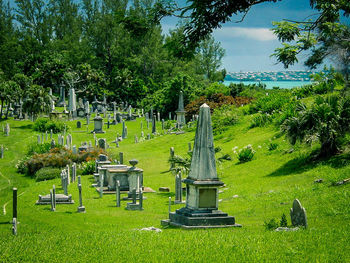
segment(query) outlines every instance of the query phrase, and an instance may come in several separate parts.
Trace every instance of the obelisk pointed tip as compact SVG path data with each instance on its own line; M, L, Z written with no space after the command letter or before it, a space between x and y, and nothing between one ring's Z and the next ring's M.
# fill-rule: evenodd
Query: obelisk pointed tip
M211 108L205 103L201 105L200 108Z

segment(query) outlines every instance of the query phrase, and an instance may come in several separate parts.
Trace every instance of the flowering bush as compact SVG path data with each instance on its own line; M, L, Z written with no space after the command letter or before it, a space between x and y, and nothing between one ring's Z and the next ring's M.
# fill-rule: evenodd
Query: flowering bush
M226 130L228 129L228 127L233 125L237 123L238 119L238 117L234 110L235 110L235 106L224 105L219 108L216 108L213 113L212 116L213 132L215 135L221 133Z
M90 160L90 161L82 163L81 170L82 168L82 175L90 175L94 173L95 171L95 162L94 160Z
M254 156L255 152L255 151L251 145L250 144L245 147L244 147L237 152L238 147L233 148L234 153L237 154L237 159L238 157L239 162L244 163L242 162L247 162L252 160Z
M20 172L25 173L33 177L37 171L44 167L54 167L58 168L63 167L73 162L80 163L88 161L93 161L97 158L99 154L106 153L100 149L95 149L95 148L90 151L84 152L77 154L73 154L72 151L65 148L53 148L47 153L39 154L35 154L29 158L19 163L17 170Z

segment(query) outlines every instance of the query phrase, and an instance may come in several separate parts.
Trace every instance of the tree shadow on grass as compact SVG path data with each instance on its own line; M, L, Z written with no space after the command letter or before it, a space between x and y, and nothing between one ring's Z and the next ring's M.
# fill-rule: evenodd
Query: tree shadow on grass
M330 166L335 169L344 167L345 166L350 165L350 152L328 157L319 157L319 150L314 150L309 154L305 154L298 157L294 159L289 161L273 172L266 176L283 176L293 174L299 174L305 172L314 168L318 164Z
M16 127L14 128L18 129L32 129L32 124L26 124L28 125L24 125Z
M302 155L298 157L291 160L287 162L276 170L266 176L272 177L277 176L284 176L294 174L299 174L307 171L313 168L314 168L318 161L315 160L312 156L313 155Z

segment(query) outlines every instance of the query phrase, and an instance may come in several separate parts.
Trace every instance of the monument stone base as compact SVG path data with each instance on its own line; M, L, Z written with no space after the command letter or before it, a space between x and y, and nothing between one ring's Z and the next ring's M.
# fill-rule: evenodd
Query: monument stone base
M126 211L127 210L143 210L143 209L142 206L141 208L139 204L129 203L127 203Z
M80 206L77 208L77 212L80 213L85 213L86 212L85 207L86 206Z
M179 209L174 212L169 213L169 219L160 221L163 226L172 226L179 227L187 229L200 228L213 228L236 227L242 227L242 225L236 224L234 216L229 216L228 214L218 210L207 210L203 211L191 210L186 207Z
M56 194L55 196L56 200L56 204L74 204L74 200L72 200L72 196L69 194L68 196L63 194ZM51 204L51 201L50 194L44 196L40 195L39 194L39 199L36 203L36 205L47 205Z

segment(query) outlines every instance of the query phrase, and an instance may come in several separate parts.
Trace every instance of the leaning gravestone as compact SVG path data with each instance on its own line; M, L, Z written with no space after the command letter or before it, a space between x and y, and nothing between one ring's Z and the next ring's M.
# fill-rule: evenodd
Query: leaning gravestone
M293 203L293 206L290 211L291 221L293 226L304 226L306 229L307 225L307 220L306 211L304 207L303 207L298 199L295 199Z

